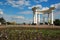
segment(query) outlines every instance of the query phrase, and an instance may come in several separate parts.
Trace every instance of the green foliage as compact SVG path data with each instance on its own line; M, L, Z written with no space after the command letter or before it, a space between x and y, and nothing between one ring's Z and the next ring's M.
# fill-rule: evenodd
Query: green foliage
M60 26L60 19L56 19L54 22L54 24Z
M36 23L32 23L32 25L36 25Z
M3 25L4 24L6 23L5 19L2 17L1 16L0 21Z
M23 24L24 25L26 25L25 21Z

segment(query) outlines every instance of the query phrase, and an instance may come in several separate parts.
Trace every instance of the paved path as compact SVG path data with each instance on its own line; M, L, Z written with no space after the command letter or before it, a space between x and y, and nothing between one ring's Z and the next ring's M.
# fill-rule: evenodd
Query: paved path
M0 28L1 29L2 28L6 28L17 27L29 27L40 28L56 28L60 29L60 26L56 26L50 25L3 25L5 26L1 25Z

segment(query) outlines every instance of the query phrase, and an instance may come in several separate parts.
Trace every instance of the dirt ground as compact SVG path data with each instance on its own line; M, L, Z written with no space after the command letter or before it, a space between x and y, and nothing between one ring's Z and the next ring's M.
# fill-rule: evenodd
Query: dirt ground
M3 28L7 28L16 27L20 28L18 27L28 27L26 28L30 27L33 28L31 27L38 28L51 28L56 29L60 29L60 26L50 25L2 25L1 24L0 29Z

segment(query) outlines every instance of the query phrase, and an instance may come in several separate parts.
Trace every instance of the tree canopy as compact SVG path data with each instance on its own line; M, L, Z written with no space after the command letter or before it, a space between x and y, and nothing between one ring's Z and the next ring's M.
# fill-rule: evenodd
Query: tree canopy
M2 17L1 16L0 21L3 25L4 24L6 23L5 19Z
M60 19L55 19L54 24L60 26Z

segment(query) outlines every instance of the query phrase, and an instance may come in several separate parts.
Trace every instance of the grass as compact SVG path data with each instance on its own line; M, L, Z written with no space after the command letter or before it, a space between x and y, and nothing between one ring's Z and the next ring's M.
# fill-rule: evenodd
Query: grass
M16 28L13 27L12 28L8 28L2 29L0 31L0 36L1 36L0 39L1 40L60 40L60 30L58 29L45 29L35 28L31 27L33 28L29 27L28 28L26 27L18 27L20 28L16 27L18 28L14 27ZM2 37L1 35L2 34Z

